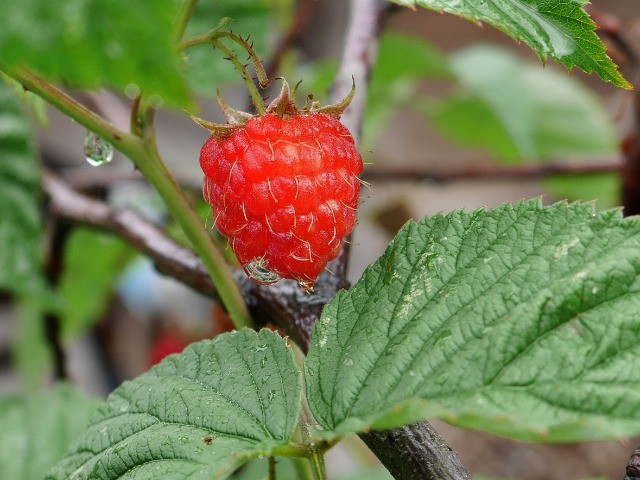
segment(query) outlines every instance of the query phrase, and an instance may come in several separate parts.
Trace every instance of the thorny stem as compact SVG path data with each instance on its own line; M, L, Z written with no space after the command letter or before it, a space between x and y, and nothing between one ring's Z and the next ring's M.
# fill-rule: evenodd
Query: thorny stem
M265 102L247 70L247 66L241 62L234 51L220 40L226 38L237 43L247 51L250 60L255 69L258 82L262 88L266 88L270 83L261 61L260 60L251 43L246 39L232 32L215 30L204 35L193 38L181 43L180 48L182 50L198 45L211 45L221 50L234 65L239 72L249 91L254 104L259 114L264 114L266 110Z
M182 228L196 250L218 290L221 299L236 327L251 326L252 322L243 298L222 255L215 246L180 188L166 167L157 150L151 122L143 127L146 135L142 138L122 131L57 88L32 73L22 69L9 69L0 64L0 68L12 78L74 120L112 144L117 149L131 159L136 166L161 196L171 214Z
M256 73L257 79L261 87L265 88L269 86L270 82L263 65L253 46L253 42L249 42L249 38L245 39L238 35L230 31L223 31L218 34L220 38L227 38L234 41L247 51L249 57L247 58L251 61Z
M245 65L240 61L235 52L220 40L216 38L212 38L210 41L212 45L224 52L240 73L248 89L258 114L263 115L266 111L266 106L264 100L261 95L248 72Z

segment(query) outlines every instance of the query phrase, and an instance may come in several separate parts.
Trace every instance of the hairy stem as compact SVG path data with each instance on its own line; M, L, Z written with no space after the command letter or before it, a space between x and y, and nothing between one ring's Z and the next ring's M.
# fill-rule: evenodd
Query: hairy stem
M197 45L211 45L221 50L234 65L239 72L248 89L255 107L259 114L264 114L266 110L265 102L247 70L247 65L241 62L235 52L220 39L226 38L239 44L247 52L256 72L257 79L262 88L266 88L270 82L262 64L257 54L250 43L238 35L231 32L214 30L208 33L185 41L180 44L180 49L184 50Z

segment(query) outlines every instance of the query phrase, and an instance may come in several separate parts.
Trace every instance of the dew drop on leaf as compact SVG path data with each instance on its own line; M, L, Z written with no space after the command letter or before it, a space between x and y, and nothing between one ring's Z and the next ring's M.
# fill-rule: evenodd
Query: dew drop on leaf
M113 158L114 152L114 147L96 134L88 131L84 144L84 152L86 161L91 165L95 167L98 167L110 162Z
M188 442L188 438L185 436L181 436L179 439L179 443L182 444L186 444Z

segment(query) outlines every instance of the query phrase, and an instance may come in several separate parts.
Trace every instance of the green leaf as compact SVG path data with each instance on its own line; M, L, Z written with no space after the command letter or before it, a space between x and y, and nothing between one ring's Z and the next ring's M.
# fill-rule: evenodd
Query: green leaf
M523 60L504 49L485 45L468 48L451 56L451 67L459 82L458 90L441 102L424 102L422 109L442 134L462 146L486 149L498 160L512 163L524 160L548 160L580 155L609 155L617 150L617 136L610 118L600 100L590 91L575 80L550 69L542 69Z
M227 27L245 38L248 34L257 52L262 58L268 50L267 46L270 30L272 24L269 3L264 0L242 0L226 1L202 0L198 4L184 38L192 38L206 33L217 27L220 20L228 16L232 21ZM223 85L241 83L242 79L231 63L223 60L224 55L209 45L202 45L188 49L187 53L188 73L188 78L192 88L201 95L215 97L217 88ZM246 57L246 53L239 52L241 60ZM230 44L234 49L236 44Z
M279 446L287 444L297 423L301 398L301 378L291 350L277 333L267 330L257 331L245 329L238 332L218 336L215 340L195 343L181 354L171 356L145 374L115 390L108 398L94 418L90 427L72 447L66 458L49 473L48 479L67 480L73 474L74 480L91 479L141 479L160 478L168 480L225 478L249 458L270 454Z
M0 398L0 473L0 478L10 480L38 480L43 478L49 468L62 458L69 445L87 425L90 417L100 402L88 397L80 392L65 385L58 385L53 390L33 395L4 397Z
M60 295L64 303L64 310L62 316L63 333L65 337L74 336L80 334L97 321L107 307L111 295L119 275L135 254L134 250L121 240L113 236L86 229L74 229L65 247L63 272L60 282Z
M545 208L536 200L498 207L494 210L458 211L408 223L390 245L384 255L372 265L350 291L339 293L327 306L315 327L305 369L308 401L315 418L325 430L342 433L373 428L388 428L422 419L438 417L456 425L483 430L519 440L556 442L632 436L640 432L640 355L640 316L640 218L623 218L617 209L597 214L591 204L558 204Z
M8 85L0 81L0 193L0 272L0 289L19 295L36 295L42 291L44 283L41 274L42 256L40 246L42 232L39 206L40 196L40 174L39 167L32 144L32 133L30 125Z
M159 95L169 104L183 106L190 102L183 72L183 65L175 45L175 21L178 3L174 0L157 0L150 2L131 2L127 0L51 0L44 2L37 0L3 0L0 4L0 62L10 67L26 67L50 80L59 80L81 88L105 86L114 87L122 91L128 86L135 85L147 93Z
M363 145L373 147L381 132L399 109L410 104L415 98L415 92L421 80L425 78L452 78L452 74L445 56L432 45L423 40L412 36L394 32L387 32L381 38L379 51L369 88L363 126Z
M618 71L616 66L606 54L606 47L594 32L596 26L583 8L586 3L582 0L390 0L396 3L414 8L418 6L433 10L455 14L472 21L489 23L518 41L523 41L534 49L543 61L549 57L571 69L576 66L587 73L595 72L604 80L622 88L632 89L631 85Z

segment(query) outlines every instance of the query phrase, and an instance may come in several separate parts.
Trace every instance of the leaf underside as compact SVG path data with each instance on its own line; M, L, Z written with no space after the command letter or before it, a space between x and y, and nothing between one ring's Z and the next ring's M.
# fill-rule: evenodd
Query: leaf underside
M640 432L640 290L640 218L623 219L617 210L595 214L593 204L556 204L546 208L537 199L491 210L457 211L407 224L376 263L372 264L351 291L339 293L324 311L315 328L305 368L309 404L316 419L325 430L344 433L372 428L389 428L417 420L437 417L461 426L474 428L525 441L573 441L631 436Z
M93 419L91 426L72 447L66 458L49 473L49 480L87 479L114 480L118 479L137 480L147 479L186 480L225 478L249 458L268 454L276 447L287 443L294 430L300 410L301 378L291 350L279 335L266 329L260 332L244 329L238 332L218 336L215 340L195 343L179 355L171 356L145 374L130 382L125 383L111 394Z
M522 41L534 49L543 61L550 57L570 69L577 67L588 73L596 73L604 80L622 88L631 89L631 85L619 72L616 66L607 55L605 46L594 32L596 26L584 10L585 1L581 0L391 0L396 3L414 8L418 6L437 11L455 14L472 21L490 24L518 41Z

